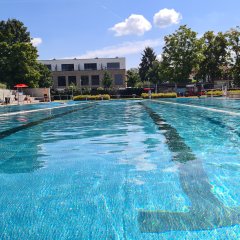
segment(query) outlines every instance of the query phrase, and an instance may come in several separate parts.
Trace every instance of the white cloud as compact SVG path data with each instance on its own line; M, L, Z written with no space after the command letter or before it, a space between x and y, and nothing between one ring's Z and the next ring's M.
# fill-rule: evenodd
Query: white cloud
M132 14L124 21L116 24L111 28L110 29L110 30L115 32L115 36L134 35L142 36L145 32L149 31L152 27L151 23L143 16L141 15Z
M178 12L177 12L173 9L169 9L165 8L163 9L162 9L157 13L154 16L154 23L157 27L162 28L164 28L170 26L174 24L178 24L182 18L182 15Z
M160 55L157 55L157 60L161 62L163 59L162 54L158 54Z
M67 57L65 58L67 59L80 58L91 58L100 57L98 58L105 57L111 57L120 56L118 57L135 54L143 51L147 46L152 47L154 47L161 46L163 43L161 39L148 39L150 40L138 41L130 42L126 42L121 44L105 47L101 49L86 52L85 54L79 56Z
M34 47L35 45L35 47L40 45L42 43L42 39L40 38L33 38L32 37L31 42L33 45Z

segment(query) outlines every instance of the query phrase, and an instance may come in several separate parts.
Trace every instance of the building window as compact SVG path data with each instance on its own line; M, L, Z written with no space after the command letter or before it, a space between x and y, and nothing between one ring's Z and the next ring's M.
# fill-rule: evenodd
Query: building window
M66 85L66 77L64 76L59 76L58 79L58 86L61 87L65 87Z
M74 71L74 64L62 64L61 67L62 67L62 71Z
M100 85L100 82L99 75L92 75L91 77L92 81L92 85Z
M116 74L115 76L114 74L114 79L115 85L123 85L124 84L123 81L123 76L120 74Z
M75 86L76 84L76 76L69 76L68 79L68 85L74 84Z
M95 63L85 63L84 66L84 70L97 70L97 64Z
M45 64L45 65L51 72L52 68L51 70L51 64Z
M120 69L120 63L118 62L114 62L110 63L107 63L107 69Z
M81 76L81 84L82 86L86 86L89 85L89 76Z

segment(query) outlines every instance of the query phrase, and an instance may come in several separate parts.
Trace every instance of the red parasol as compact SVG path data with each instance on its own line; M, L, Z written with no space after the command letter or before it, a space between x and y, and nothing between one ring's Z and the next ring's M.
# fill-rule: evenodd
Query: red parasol
M144 88L144 91L154 90L154 88Z
M17 88L18 97L17 100L18 98L18 105L19 103L19 90L18 89L21 88L19 89L23 88L27 88L28 86L28 85L21 83L23 84L17 84L13 87Z
M24 88L29 86L25 84L24 84L18 84L13 87L18 88Z

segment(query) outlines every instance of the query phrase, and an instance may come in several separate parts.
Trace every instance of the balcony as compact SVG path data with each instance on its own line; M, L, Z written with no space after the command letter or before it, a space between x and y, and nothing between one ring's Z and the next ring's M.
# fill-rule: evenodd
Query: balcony
M100 71L124 71L127 69L97 69L93 70L87 69L88 70L84 69L75 69L73 70L63 70L65 71L61 70L55 70L51 71L54 73L61 72L85 72L83 71L87 72Z

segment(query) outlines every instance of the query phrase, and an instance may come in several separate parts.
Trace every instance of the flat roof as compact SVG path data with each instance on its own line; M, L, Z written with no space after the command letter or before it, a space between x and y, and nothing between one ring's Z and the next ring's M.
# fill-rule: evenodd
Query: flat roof
M56 58L50 59L38 59L38 61L62 61L67 60L65 61L70 60L96 60L101 59L99 60L110 59L125 59L125 57L119 57L105 58L101 58L95 57L97 58L69 58L55 59Z

